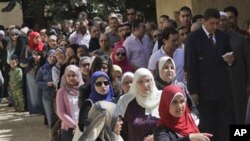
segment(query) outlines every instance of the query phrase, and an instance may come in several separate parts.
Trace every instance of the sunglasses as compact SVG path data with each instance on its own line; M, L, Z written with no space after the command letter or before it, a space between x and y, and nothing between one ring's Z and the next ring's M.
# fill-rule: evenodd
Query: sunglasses
M85 67L90 66L90 63L84 63L80 66Z
M126 54L124 53L118 52L117 51L116 56L126 56Z
M96 82L95 85L97 87L101 87L103 83L106 87L107 86L109 85L109 81L98 81L100 82Z
M70 62L70 64L75 65L78 63L76 62Z
M18 34L12 34L12 36L18 36Z

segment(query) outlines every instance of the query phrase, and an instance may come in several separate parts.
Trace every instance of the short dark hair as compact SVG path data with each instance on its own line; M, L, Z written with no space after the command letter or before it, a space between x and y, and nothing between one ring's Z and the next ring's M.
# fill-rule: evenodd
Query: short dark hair
M229 6L223 9L225 10L222 11L227 12L232 12L237 18L238 16L238 11L236 7L232 6Z
M179 12L183 11L187 11L191 13L192 13L190 8L186 6L184 6L180 8Z
M192 18L192 23L198 22L196 21L199 19L203 19L204 17L202 15L198 14L199 15L194 15Z
M209 8L205 10L207 11L204 12L204 16L203 14L205 20L207 20L213 18L219 19L220 18L220 14L218 9L213 8Z
M133 21L131 25L132 27L133 32L135 29L136 28L137 28L141 25L139 24L144 22L141 20L136 19L136 20Z
M169 16L167 15L161 15L160 18L170 19L169 18Z
M172 19L168 19L168 21L172 26L173 27L176 29L177 27L177 22L176 21Z
M178 34L178 32L173 28L167 28L163 30L162 34L162 38L168 40L171 33L172 34Z
M185 26L181 26L176 30L180 31L178 30L188 29L189 31L189 27Z

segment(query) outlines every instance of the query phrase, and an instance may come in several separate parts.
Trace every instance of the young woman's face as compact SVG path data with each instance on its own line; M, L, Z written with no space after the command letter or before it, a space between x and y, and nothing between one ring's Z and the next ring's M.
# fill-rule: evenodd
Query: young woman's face
M103 63L100 69L102 71L106 73L108 73L109 69L108 70L108 65Z
M70 47L69 46L66 50L66 54L67 58L69 58L75 55L75 54L74 50Z
M160 75L162 80L166 82L172 82L173 81L175 72L174 67L171 61L167 61L163 66L161 70L160 71Z
M177 97L176 95L170 104L169 112L173 117L180 118L184 113L186 107L186 103L184 97L181 95L177 95Z
M119 116L118 118L113 131L115 134L120 135L121 129L122 131L122 126L123 122L121 118Z
M95 89L98 94L105 95L108 93L109 89L109 83L108 79L102 76L98 78L97 78L94 85L95 87Z
M85 53L84 49L80 47L77 49L77 56L78 58L82 57Z
M58 62L61 63L65 62L66 56L64 53L58 50L56 50L56 57Z
M83 75L87 76L88 74L89 76L90 68L90 60L86 59L82 61L80 67L81 65L80 69Z
M34 38L34 43L37 44L40 42L41 42L41 37L42 36L38 35Z
M57 62L56 55L54 54L50 54L47 58L49 64L55 64Z
M128 93L129 90L131 86L133 79L132 77L128 76L124 78L122 84L122 89L124 94Z
M66 80L69 85L74 86L78 85L79 79L75 72L74 72L70 70L70 72L69 70L66 74Z
M120 48L116 50L115 55L115 59L120 62L121 61L123 61L125 59L126 55L125 50L122 48Z
M152 79L148 76L142 76L137 80L137 84L138 94L142 95L140 96L145 96L145 97L151 94L152 90Z

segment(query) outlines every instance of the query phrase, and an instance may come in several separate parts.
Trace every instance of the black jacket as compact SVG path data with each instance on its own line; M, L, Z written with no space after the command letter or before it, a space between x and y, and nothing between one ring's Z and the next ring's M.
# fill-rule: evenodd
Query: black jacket
M183 138L178 137L178 135L174 132L172 131L168 128L162 125L159 126L158 125L154 131L153 136L154 134L154 141L190 141L189 138L189 136L181 137Z

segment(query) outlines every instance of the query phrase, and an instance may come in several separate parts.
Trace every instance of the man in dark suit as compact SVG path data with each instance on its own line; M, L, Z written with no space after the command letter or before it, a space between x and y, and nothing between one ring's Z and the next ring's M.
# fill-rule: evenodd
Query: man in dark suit
M187 49L186 60L188 83L188 89L192 97L193 101L197 104L200 115L200 123L199 127L202 132L208 132L214 135L212 140L217 141L229 141L229 125L231 121L230 114L230 107L231 109L230 100L231 98L229 80L226 67L233 64L234 59L234 55L229 53L231 51L228 38L225 32L217 30L219 23L220 17L219 10L210 8L206 10L204 14L204 19L202 25L202 27L190 34L186 40L185 49ZM228 53L227 55L224 54Z

